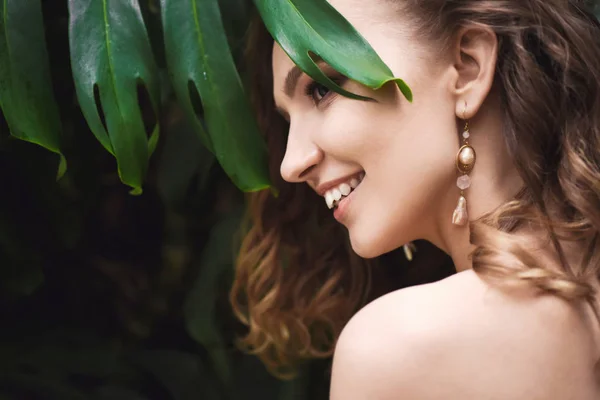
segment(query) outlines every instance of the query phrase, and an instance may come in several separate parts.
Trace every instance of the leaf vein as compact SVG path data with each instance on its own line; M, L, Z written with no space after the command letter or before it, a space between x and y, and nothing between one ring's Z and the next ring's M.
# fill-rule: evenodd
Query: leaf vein
M111 54L111 46L110 39L109 35L110 25L108 17L108 8L107 4L108 0L103 0L103 13L105 29L104 28L107 56L109 71L110 79L114 95L114 102L117 109L117 114L121 122L123 118L117 92L117 87L116 83L115 70L112 59ZM107 132L110 140L112 146L112 142L110 132ZM119 124L119 128L122 126Z

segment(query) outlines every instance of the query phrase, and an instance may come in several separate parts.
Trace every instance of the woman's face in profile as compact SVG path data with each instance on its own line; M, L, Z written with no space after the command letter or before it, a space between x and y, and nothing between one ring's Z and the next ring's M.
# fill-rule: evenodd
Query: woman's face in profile
M318 84L298 70L282 49L275 43L272 61L275 104L289 122L287 149L281 165L281 175L288 182L307 184L323 196L323 207L331 207L336 219L348 228L353 250L362 257L371 258L392 250L408 242L422 237L424 228L440 218L450 218L456 201L455 170L454 163L459 140L454 98L449 88L452 77L451 62L435 52L429 45L412 37L413 32L408 22L390 14L383 5L375 7L369 2L353 0L331 0L331 4L362 34L397 77L404 79L414 92L414 102L409 104L394 84L389 84L378 90L374 91L344 77L322 62L318 63L329 77L349 91L371 97L376 101L367 102L346 98ZM450 204L444 200L453 194Z

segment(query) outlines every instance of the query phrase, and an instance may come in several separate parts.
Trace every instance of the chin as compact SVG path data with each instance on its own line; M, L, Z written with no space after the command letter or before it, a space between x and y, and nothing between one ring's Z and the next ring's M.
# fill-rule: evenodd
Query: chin
M380 238L375 235L369 235L364 232L361 234L354 234L350 231L350 240L351 246L353 250L356 254L362 258L369 259L375 258L394 249L386 249L381 246L384 241Z

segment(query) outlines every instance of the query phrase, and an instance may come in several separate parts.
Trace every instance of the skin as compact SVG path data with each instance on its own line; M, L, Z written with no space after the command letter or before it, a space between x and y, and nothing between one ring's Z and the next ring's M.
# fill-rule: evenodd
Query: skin
M374 17L369 18L369 6L364 13L356 13L351 7L361 7L352 0L332 2L366 38L395 74L407 81L415 94L414 103L408 103L392 83L376 92L354 82L345 83L344 88L375 98L376 102L360 102L330 93L317 105L302 92L311 79L302 74L292 99L283 93L286 75L294 64L277 45L273 54L274 94L278 107L291 117L287 151L281 166L281 174L288 182L305 183L316 189L320 184L363 170L367 175L354 196L352 209L343 224L348 228L353 249L361 256L369 258L388 252L411 240L426 239L450 254L462 269L468 268L466 260L468 231L451 225L451 219L459 194L455 161L465 117L471 122L471 142L478 155L477 166L470 176L475 183L467 195L471 216L476 217L514 196L521 183L504 149L498 108L490 94L497 49L496 37L489 32L468 32L461 53L433 56L433 48L425 47L397 28L398 21L389 21L387 26L373 23Z
M473 184L466 192L470 220L478 217L512 198L523 184L504 146L500 103L492 87L498 48L497 38L491 30L475 26L462 28L447 52L441 53L433 44L417 39L409 22L396 15L393 19L383 5L375 7L356 0L331 0L331 4L355 26L397 76L403 78L414 92L414 103L408 103L393 83L375 92L351 80L343 83L345 89L374 98L374 103L350 100L318 86L307 96L305 89L312 80L302 73L291 96L285 94L286 77L294 64L277 44L273 52L274 97L278 108L290 123L287 148L280 175L289 182L307 184L316 190L323 184L364 170L366 176L354 194L342 222L347 227L354 252L365 258L375 257L418 239L428 240L451 256L460 273L438 283L402 290L380 298L360 311L345 328L335 349L331 399L524 399L594 399L600 397L590 371L600 354L597 339L600 335L585 306L570 305L550 296L538 297L526 292L501 292L489 286L470 270L469 227L457 227L450 222L459 194L455 161L465 121L470 121L471 143L477 153L476 167L470 174ZM551 266L556 264L554 257L541 252ZM321 67L336 77L327 65Z

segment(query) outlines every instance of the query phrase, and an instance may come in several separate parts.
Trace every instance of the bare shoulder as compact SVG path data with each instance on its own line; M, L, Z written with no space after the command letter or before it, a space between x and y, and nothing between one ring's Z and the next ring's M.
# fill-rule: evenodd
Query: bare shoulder
M384 400L404 398L421 399L475 398L480 399L579 399L596 398L593 367L598 355L585 317L580 308L555 297L503 292L490 286L470 270L433 284L418 286L391 293L372 302L355 315L344 329L337 344L334 358L331 393L331 400L376 399Z

